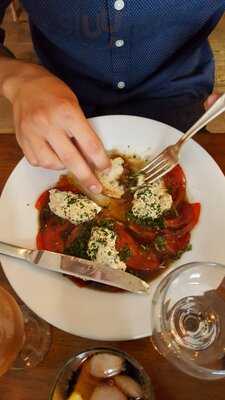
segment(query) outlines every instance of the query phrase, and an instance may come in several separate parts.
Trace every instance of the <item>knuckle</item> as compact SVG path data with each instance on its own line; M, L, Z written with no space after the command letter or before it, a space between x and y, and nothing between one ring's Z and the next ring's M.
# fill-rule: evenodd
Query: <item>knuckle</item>
M53 169L55 168L55 164L54 161L46 159L47 160L43 160L41 163L41 166L44 168L49 169Z
M28 162L33 166L35 167L39 166L39 164L37 160L33 159L28 159L27 157Z
M57 112L64 115L70 115L74 110L74 106L72 105L70 100L65 98L61 98L63 99L59 99L57 104L54 110L54 112Z
M32 122L36 125L47 125L48 123L48 119L46 109L40 107L34 110L31 116L32 120Z

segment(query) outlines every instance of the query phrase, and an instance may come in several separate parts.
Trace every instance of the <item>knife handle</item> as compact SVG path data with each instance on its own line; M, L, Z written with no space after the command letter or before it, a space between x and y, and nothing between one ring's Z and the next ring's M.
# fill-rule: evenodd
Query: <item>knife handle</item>
M31 250L26 249L10 244L3 242L0 241L0 254L7 255L5 256L10 256L15 258L24 259L26 260L27 259L27 255L29 254Z

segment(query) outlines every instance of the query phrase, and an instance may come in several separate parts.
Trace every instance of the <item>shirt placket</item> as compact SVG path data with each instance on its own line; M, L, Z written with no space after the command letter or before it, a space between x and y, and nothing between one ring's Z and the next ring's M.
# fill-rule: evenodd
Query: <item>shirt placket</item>
M111 60L112 64L112 84L114 88L121 91L129 88L129 70L130 66L129 35L129 22L130 0L108 0L108 8L110 31Z

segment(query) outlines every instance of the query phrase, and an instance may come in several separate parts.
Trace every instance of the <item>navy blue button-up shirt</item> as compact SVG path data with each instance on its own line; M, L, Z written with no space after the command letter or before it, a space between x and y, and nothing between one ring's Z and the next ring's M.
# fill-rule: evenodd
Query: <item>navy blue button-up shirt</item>
M41 62L50 70L66 82L74 91L83 105L87 107L94 105L113 105L136 99L182 96L194 99L204 98L212 89L214 77L214 66L212 54L207 41L208 36L219 20L225 9L225 0L41 0L21 0L29 15L32 35L35 48ZM3 12L10 0L0 0L0 16Z

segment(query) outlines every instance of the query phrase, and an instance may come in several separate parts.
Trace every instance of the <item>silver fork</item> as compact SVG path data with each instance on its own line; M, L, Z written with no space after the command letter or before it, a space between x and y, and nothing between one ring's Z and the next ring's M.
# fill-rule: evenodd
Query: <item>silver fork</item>
M146 183L151 183L162 177L166 174L178 164L179 160L180 153L181 147L201 129L218 116L225 111L225 94L223 94L214 104L208 111L204 113L202 117L179 139L177 143L166 148L158 155L143 168L137 172L145 175L143 184L141 186Z

